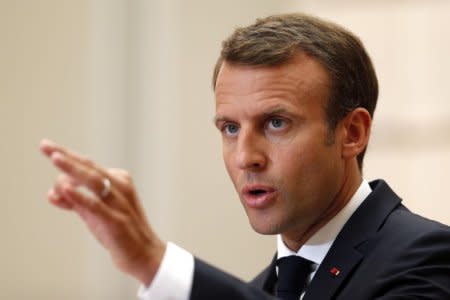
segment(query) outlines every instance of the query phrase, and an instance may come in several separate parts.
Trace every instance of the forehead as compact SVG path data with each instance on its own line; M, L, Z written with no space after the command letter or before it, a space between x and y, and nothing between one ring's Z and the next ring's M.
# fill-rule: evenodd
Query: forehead
M303 102L313 99L319 101L324 105L328 99L330 88L330 80L327 71L314 59L304 54L299 54L287 63L277 66L251 66L232 64L225 62L222 65L218 74L215 90L216 104L218 105L240 99L254 99L281 98L292 101Z

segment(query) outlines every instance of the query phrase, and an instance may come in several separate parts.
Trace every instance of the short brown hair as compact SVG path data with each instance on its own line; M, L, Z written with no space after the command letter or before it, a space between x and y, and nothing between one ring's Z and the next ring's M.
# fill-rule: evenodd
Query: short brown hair
M336 127L337 123L351 111L358 107L364 107L372 117L376 106L378 95L378 82L372 63L359 38L339 25L308 15L297 13L270 16L262 19L257 19L255 23L246 27L238 28L223 42L220 56L215 66L213 78L213 88L215 88L218 73L223 62L234 64L253 66L275 66L287 63L300 52L305 53L318 61L328 71L331 81L331 95L325 109L328 125L331 133ZM357 156L359 169L361 169L365 150Z

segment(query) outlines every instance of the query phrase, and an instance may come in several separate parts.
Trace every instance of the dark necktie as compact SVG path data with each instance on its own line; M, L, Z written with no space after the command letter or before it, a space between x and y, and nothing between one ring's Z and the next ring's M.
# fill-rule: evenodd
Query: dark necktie
M294 255L290 256L284 257L277 260L278 272L278 279L277 283L276 296L284 300L299 300L301 294L305 287L307 278L311 270L311 266L312 262L299 256Z

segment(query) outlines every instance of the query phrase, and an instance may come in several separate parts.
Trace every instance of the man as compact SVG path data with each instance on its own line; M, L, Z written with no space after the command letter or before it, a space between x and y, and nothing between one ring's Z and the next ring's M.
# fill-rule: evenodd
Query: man
M362 178L362 165L378 94L377 79L370 60L358 38L339 26L307 15L292 14L267 17L245 28L237 29L225 42L214 72L213 84L216 98L216 112L215 123L223 138L223 154L226 167L254 230L262 234L278 234L278 251L272 263L248 285L206 264L175 245L163 243L149 227L128 174L124 170L106 169L50 141L42 141L41 149L62 172L48 196L50 201L57 206L76 211L103 245L108 249L117 267L144 283L139 295L143 299L271 299L276 296L282 299L450 299L450 229L446 226L412 214L400 203L400 199L383 180L369 183ZM79 192L79 186L87 186L94 195Z

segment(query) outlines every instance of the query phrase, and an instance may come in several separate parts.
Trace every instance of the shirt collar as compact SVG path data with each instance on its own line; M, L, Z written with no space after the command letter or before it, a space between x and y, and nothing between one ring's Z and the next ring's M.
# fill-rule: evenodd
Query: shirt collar
M362 182L357 190L345 207L326 224L321 228L301 247L297 253L294 252L288 248L283 242L280 233L277 237L277 258L280 258L291 255L297 255L307 259L319 265L322 262L341 229L364 200L372 191L367 181L363 178Z

